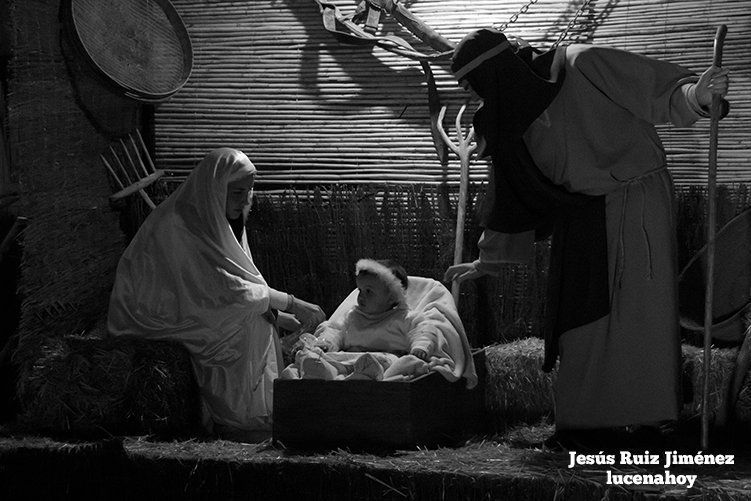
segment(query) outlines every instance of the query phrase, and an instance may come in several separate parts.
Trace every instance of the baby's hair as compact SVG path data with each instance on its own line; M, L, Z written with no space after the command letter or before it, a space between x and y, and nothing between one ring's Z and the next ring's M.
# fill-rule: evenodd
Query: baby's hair
M389 259L385 259L381 260L376 260L377 263L389 269L400 283L405 290L407 289L409 284L407 272L401 265L394 261ZM360 269L357 274L357 276L364 275L370 275L377 276L377 274L368 269Z

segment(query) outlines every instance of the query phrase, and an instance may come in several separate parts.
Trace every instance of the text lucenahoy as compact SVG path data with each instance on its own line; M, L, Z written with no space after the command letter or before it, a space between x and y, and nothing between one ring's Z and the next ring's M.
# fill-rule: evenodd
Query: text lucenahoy
M703 454L701 450L695 454L680 454L674 450L666 451L662 454L653 454L648 451L641 453L635 453L628 451L621 451L617 454L604 454L602 450L597 454L580 454L575 451L570 451L568 468L586 465L610 465L635 466L662 465L665 471L661 473L641 472L627 473L606 471L606 483L618 485L686 485L691 488L699 475L677 474L671 473L668 469L675 465L734 465L734 455L716 454Z

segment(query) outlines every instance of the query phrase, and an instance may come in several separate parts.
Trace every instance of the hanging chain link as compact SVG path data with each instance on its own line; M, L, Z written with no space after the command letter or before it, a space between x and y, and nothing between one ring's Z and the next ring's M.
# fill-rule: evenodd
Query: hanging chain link
M553 43L552 48L556 48L566 37L571 28L575 25L577 21L582 14L588 7L592 0L584 0L582 4L576 12L573 17L564 30L555 42Z
M576 23L580 17L588 7L592 0L584 0L582 4L578 9L571 20L556 41L553 43L552 48L556 48L565 38L570 30ZM538 0L529 0L526 4L521 7L519 11L514 14L505 22L499 25L492 26L500 31L505 31L509 25L514 23L518 20L519 16L524 14L528 11L530 7L538 2Z
M521 7L521 9L510 17L509 20L499 25L492 26L500 31L505 31L508 25L512 24L517 21L519 16L526 13L532 5L536 4L539 0L529 0L528 3Z

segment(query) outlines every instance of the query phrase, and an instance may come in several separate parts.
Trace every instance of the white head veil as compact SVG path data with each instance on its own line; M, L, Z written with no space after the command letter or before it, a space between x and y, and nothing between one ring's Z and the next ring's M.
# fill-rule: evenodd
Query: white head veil
M233 149L221 148L211 152L197 165L184 183L149 215L121 258L110 303L109 322L110 330L116 334L133 334L177 332L189 333L198 327L218 328L223 324L241 321L237 316L264 312L268 307L268 287L252 260L244 231L241 245L236 239L227 220L225 207L228 183L256 173L255 167L245 154Z
M268 428L272 409L272 382L277 373L278 347L273 327L264 315L269 306L269 288L253 262L244 231L239 244L226 217L227 184L255 173L255 168L246 155L236 150L221 148L211 152L198 164L185 182L147 218L120 260L110 302L108 328L113 335L130 335L178 341L190 352L204 407L207 428L213 423L245 429Z

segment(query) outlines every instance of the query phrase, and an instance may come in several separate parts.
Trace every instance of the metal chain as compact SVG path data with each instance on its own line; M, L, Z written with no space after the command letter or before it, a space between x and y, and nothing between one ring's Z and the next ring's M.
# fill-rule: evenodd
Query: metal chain
M510 17L509 20L499 25L492 26L500 31L505 31L508 25L512 24L517 21L519 16L526 13L532 5L536 4L539 0L529 0L528 3L521 7L521 9Z
M573 17L564 30L555 42L553 43L552 48L556 48L565 38L570 30L584 11L588 7L592 0L584 0L582 4L576 12Z
M565 38L570 30L574 25L582 14L588 7L592 0L584 0L582 4L576 12L571 20L556 41L553 43L552 48L556 48ZM536 4L539 0L529 0L525 5L521 7L519 11L514 14L505 22L499 25L492 26L500 31L505 31L508 26L516 22L519 16L526 13L532 5Z

